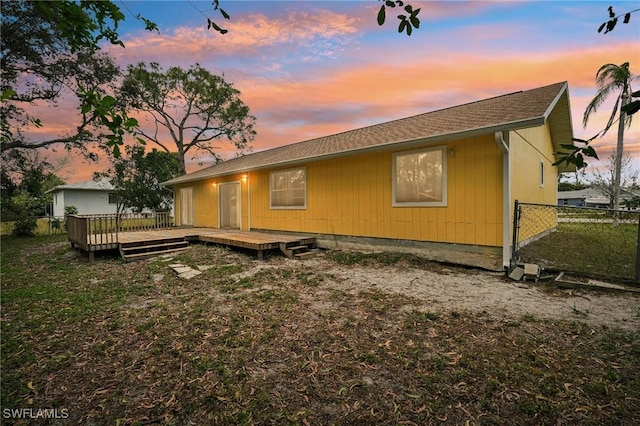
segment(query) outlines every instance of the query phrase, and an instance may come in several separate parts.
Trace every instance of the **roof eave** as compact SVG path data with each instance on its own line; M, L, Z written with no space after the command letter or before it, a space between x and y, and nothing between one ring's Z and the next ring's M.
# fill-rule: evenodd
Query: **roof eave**
M550 126L551 138L554 150L554 157L556 153L561 151L560 144L573 144L573 132L572 119L570 111L570 97L568 91L568 83L565 82L563 86L547 109L544 114L545 122L549 122ZM561 101L566 101L566 113L564 119L566 123L564 126L560 122L560 126L564 127L562 130L558 130L552 123L554 120L553 113L556 109ZM563 173L572 172L576 172L576 165L574 164L561 163L557 165L558 172Z
M497 125L438 135L422 138L417 138L398 141L394 141L370 147L359 148L342 151L336 153L305 157L286 161L271 163L255 167L244 168L226 172L209 174L192 178L180 179L180 177L161 183L164 186L173 186L242 173L252 172L253 171L279 167L284 167L314 161L336 158L364 153L384 151L391 147L401 149L408 149L418 145L427 145L445 142L453 140L468 138L503 131L507 131L535 127L545 124L545 116L505 123Z

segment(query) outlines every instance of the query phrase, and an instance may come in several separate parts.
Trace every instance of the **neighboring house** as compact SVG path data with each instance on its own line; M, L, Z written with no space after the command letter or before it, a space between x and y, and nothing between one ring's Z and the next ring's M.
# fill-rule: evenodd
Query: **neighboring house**
M558 191L558 205L561 206L588 207L596 207L609 208L609 200L600 190L593 188L585 188L585 189L569 191Z
M102 179L57 186L46 192L52 194L53 201L53 217L62 217L65 213L65 207L74 206L78 209L78 214L94 214L117 213L116 194L115 189L107 177Z
M602 190L595 188L584 188L586 189L571 191L558 191L558 206L573 206L580 207L601 208L608 209L611 205L610 200ZM621 188L620 193L620 204L621 208L624 208L624 202L630 200L639 195Z
M320 246L354 248L373 247L414 252L433 259L498 269L509 266L514 201L555 204L557 200L557 175L572 168L553 166L561 144L570 144L573 136L567 83L563 82L526 91L522 91L242 156L165 182L174 188L176 223L180 225L311 234L316 236ZM531 235L547 230L540 228Z

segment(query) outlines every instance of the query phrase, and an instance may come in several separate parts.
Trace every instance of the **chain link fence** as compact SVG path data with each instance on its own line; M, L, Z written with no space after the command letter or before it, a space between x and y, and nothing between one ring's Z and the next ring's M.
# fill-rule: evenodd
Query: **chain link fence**
M520 203L516 202L514 220L513 244L514 250L512 258L513 262L536 263L546 270L572 273L578 276L619 280L638 284L640 277L638 251L640 211L612 210L606 209Z

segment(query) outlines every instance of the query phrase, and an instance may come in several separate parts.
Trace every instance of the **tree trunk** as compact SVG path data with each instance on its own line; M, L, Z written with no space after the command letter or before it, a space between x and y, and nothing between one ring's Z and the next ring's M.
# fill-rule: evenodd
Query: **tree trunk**
M187 171L186 173L185 155L184 150L179 148L177 152L178 172L178 176L186 175Z
M627 93L628 91L626 86L622 91L621 106L618 127L618 132L616 152L614 167L613 193L613 209L618 211L620 204L620 194L621 172L623 153L624 132L626 113L621 109L626 105L628 100Z

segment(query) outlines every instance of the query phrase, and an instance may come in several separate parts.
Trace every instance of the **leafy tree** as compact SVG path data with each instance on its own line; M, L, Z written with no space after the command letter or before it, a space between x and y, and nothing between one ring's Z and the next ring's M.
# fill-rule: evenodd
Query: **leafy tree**
M1 62L3 77L0 87L0 152L18 148L37 148L62 145L69 149L80 148L91 158L91 153L85 149L88 142L105 142L118 156L125 135L137 125L136 120L116 108L116 101L104 87L120 72L109 57L99 53L101 39L125 47L119 37L118 26L125 18L121 8L112 1L34 1L18 0L3 2L1 21L3 33L1 40ZM28 114L24 106L34 102L56 108L56 101L69 92L77 98L80 113L70 132L45 140L31 140L24 135L28 129L45 125L39 117ZM420 22L417 16L420 10L400 1L385 1L378 14L378 24L383 25L386 19L386 8L405 7L397 16L400 21L398 31L410 35L413 28L418 28ZM229 31L222 28L203 12L207 20L207 28L224 34ZM135 18L143 22L147 30L158 31L157 24L137 14ZM231 17L220 5L219 0L213 0L214 11L227 20Z
M51 195L46 192L56 186L64 184L63 180L55 174L58 167L41 158L37 151L26 151L14 150L3 155L2 182L2 215L9 217L18 217L25 212L24 208L28 207L34 216L44 216L47 212L47 208L51 202ZM30 198L30 203L21 202L19 206L15 204L18 196Z
M11 198L11 209L13 214L15 214L16 221L15 219L12 235L17 236L33 236L37 227L37 219L36 212L40 207L37 199L34 198L24 190L20 190Z
M128 208L138 212L147 209L156 211L169 210L172 204L173 192L160 184L178 175L178 161L175 153L169 153L153 149L146 154L142 145L134 145L125 147L127 155L113 159L113 168L105 175L111 178L110 182L116 189L118 196L117 209L119 213Z
M186 173L185 155L192 151L205 151L211 154L214 158L219 159L212 141L228 140L239 150L246 149L255 136L254 126L255 118L249 114L249 108L239 99L240 92L222 78L213 74L196 63L186 71L180 67L172 67L165 71L156 63L147 64L141 63L135 66L130 66L121 88L121 95L129 108L148 114L152 122L150 129L140 125L136 127L136 134L153 143L166 152L177 150L178 170L180 174Z
M122 136L135 122L115 109L115 99L107 94L120 70L108 56L99 52L99 40L106 39L112 43L122 45L117 33L117 25L125 17L112 2L84 2L62 1L50 2L12 1L3 3L2 12L1 64L3 73L1 86L0 127L0 151L58 146L85 149L87 143L106 139L108 145L115 146L122 144ZM68 133L46 140L30 140L24 135L29 129L46 125L40 118L29 113L25 106L36 104L41 107L56 108L59 100L74 95L80 110L77 122L72 124ZM106 133L98 134L106 129Z
M611 94L616 94L616 99L606 127L601 133L602 136L611 128L618 115L618 128L616 154L614 164L614 171L613 186L614 190L613 203L613 208L618 210L620 196L621 176L624 142L624 129L630 125L632 117L627 114L623 109L629 102L631 94L631 83L636 77L629 71L629 63L626 62L619 66L614 64L605 64L598 71L596 75L596 84L598 88L598 92L588 105L584 113L583 120L583 125L586 126L590 118Z
M47 215L47 208L52 200L52 195L45 192L65 182L55 174L55 167L47 161L41 158L36 151L25 151L15 150L3 154L1 205L1 213L4 219L15 219L13 234L20 236L33 235L36 227L36 217Z
M70 205L64 207L64 215L65 217L71 215L77 215L79 212L78 208L76 206Z
M640 196L634 196L634 197L624 202L624 207L627 209L633 209L635 210L640 209Z
M584 189L588 187L586 184L579 183L565 182L560 182L559 181L557 190L560 191L574 191Z

